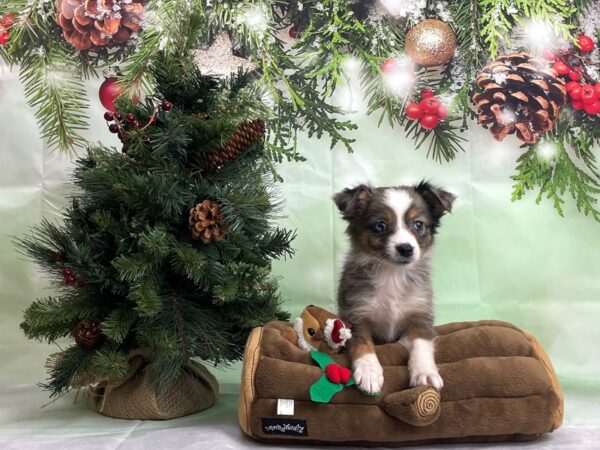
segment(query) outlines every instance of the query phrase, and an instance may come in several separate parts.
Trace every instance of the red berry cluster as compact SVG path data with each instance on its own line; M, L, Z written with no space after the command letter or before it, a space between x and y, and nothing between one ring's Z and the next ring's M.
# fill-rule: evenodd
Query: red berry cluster
M8 43L10 36L10 28L14 25L15 19L15 15L12 13L8 13L0 18L0 46Z
M421 99L419 103L410 103L406 108L406 116L411 120L419 120L422 128L427 129L432 129L437 127L440 121L445 119L447 116L447 108L437 99L432 91L426 90L421 92Z
M594 48L594 41L588 36L583 34L578 37L578 48L576 51L572 50L560 51L556 54L548 49L544 53L544 57L553 62L552 69L567 81L566 87L572 109L582 110L589 115L593 115L600 114L600 83L596 82L588 76L582 61L586 60L576 53L582 54L590 53Z
M123 116L123 114L117 111L113 112L108 111L104 113L104 118L107 122L109 130L112 133L117 134L122 143L126 143L132 132L142 132L152 125L156 124L156 116L158 112L158 106L149 118L148 118L146 123L142 126L141 122L137 119L133 113L129 113ZM160 109L166 112L170 111L173 106L171 102L165 100L160 105ZM142 139L144 143L149 143L151 140L148 135L143 135Z
M600 83L593 84L585 84L581 85L579 82L571 81L566 86L568 95L570 99L570 104L573 109L585 111L588 115L593 115L600 114Z
M76 277L73 273L69 268L63 268L62 273L64 280L64 281L67 286L77 285L81 287L85 286L85 284L86 284L84 279L80 277Z

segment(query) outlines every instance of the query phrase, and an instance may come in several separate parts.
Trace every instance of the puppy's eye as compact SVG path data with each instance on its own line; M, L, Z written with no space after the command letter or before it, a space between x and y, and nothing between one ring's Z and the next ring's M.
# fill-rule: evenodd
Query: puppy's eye
M422 221L416 220L415 219L412 224L413 229L417 231L421 231L423 229L423 225L424 225Z
M316 331L312 328L308 328L307 331L310 336L314 336L315 332Z
M388 227L386 222L384 221L377 221L372 227L374 231L378 233L382 233L386 231Z

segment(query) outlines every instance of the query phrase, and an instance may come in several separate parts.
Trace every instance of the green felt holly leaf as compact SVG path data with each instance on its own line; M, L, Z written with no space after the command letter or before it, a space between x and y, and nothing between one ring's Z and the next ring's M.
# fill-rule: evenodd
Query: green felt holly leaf
M315 350L311 350L310 355L314 361L318 364L320 368L324 370L325 369L327 365L328 365L335 362L334 361L328 354Z
M356 383L352 375L347 383L334 383L328 379L327 375L323 373L319 380L310 387L310 397L312 401L322 403L328 403L335 394L347 387L354 385ZM328 364L336 364L330 356L324 353L311 349L310 354L312 358L324 372Z

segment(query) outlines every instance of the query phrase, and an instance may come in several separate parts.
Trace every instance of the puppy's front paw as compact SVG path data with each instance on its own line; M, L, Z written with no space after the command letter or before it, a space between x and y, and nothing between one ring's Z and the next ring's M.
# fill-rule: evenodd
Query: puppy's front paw
M379 393L383 385L383 369L374 353L370 353L360 357L354 361L353 368L354 368L353 375L357 385L360 390L368 394L373 395Z
M436 368L435 369L423 370L414 370L410 372L410 386L412 387L420 385L428 385L440 390L444 386L443 381Z

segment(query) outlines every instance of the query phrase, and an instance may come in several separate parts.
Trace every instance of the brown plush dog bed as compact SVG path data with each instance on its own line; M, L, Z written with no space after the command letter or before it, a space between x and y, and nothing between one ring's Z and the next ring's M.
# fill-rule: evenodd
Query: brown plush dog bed
M246 344L239 409L240 424L245 434L253 439L269 443L335 444L381 446L450 442L487 442L513 440L530 440L560 427L563 416L563 397L556 375L545 353L533 336L508 323L496 321L481 321L449 324L437 327L436 360L445 385L439 393L431 387L408 388L407 351L399 344L377 345L377 355L384 369L385 382L380 396L374 397L363 394L353 385L336 394L328 404L311 402L309 395L310 386L321 377L322 371L311 359L308 353L282 337L283 324L277 321L253 330ZM278 399L293 399L294 415L277 415ZM348 357L343 354L332 356L336 363L349 367Z

